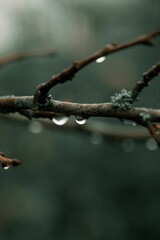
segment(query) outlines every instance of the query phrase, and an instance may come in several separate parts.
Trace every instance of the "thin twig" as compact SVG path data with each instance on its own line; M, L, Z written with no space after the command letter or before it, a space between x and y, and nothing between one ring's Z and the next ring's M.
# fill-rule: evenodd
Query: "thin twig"
M72 65L65 69L60 73L51 77L48 82L40 84L37 88L35 93L34 100L34 104L36 107L37 103L44 103L47 97L49 91L55 86L60 83L63 83L69 80L72 80L76 73L86 66L90 64L99 58L103 56L106 56L112 53L138 45L142 44L145 45L152 46L153 44L151 40L155 37L160 34L160 29L156 31L139 37L133 40L123 44L110 44L105 47L99 51L98 51L92 55L80 61L75 61Z
M138 97L144 88L148 86L151 80L155 77L160 73L160 63L155 64L157 65L152 66L152 68L148 70L148 71L143 74L143 79L137 82L136 86L133 88L132 93L132 102L136 101Z
M1 67L8 64L15 62L24 60L30 58L48 57L51 57L55 55L56 54L55 50L51 49L46 49L42 50L35 50L19 53L13 54L7 55L9 56L1 57L0 60L0 67Z

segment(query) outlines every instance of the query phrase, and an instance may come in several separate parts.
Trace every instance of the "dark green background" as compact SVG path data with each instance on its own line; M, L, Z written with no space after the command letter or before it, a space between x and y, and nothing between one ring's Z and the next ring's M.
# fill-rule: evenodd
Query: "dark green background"
M24 163L20 167L6 171L0 168L0 240L37 240L41 239L52 240L118 240L158 240L160 236L160 155L159 150L151 151L146 148L146 141L135 141L135 148L130 152L124 151L120 142L107 139L96 145L91 142L90 137L79 133L53 130L44 128L42 133L34 134L28 131L29 122L24 125L6 122L0 118L0 150L5 152L7 156L15 156ZM14 28L13 33L13 38L6 47L0 46L1 56L9 53L33 49L52 48L57 49L57 54L54 58L32 59L8 65L0 69L0 95L32 95L37 84L44 82L52 75L57 73L69 65L75 60L81 59L111 42L123 42L131 39L141 34L156 30L160 24L160 4L158 0L151 1L103 0L98 1L94 0L26 1L16 2L8 1L8 12L0 0L1 14L6 13ZM78 73L73 81L57 86L52 92L55 99L86 103L109 102L111 96L123 88L130 90L141 77L142 73L158 62L160 37L154 40L156 48L139 46L109 56L103 64L94 63ZM157 77L142 94L137 106L159 108L160 81ZM103 119L103 123L113 121L110 119ZM89 121L99 121L101 119L90 119ZM1 25L6 26L4 21Z

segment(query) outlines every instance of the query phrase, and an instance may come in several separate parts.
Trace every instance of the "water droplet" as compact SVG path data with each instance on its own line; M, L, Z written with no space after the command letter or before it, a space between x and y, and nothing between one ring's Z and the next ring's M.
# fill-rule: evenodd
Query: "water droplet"
M131 139L127 139L123 140L123 141L121 145L124 151L127 152L132 152L135 148L135 142Z
M87 120L84 118L80 116L76 116L75 119L76 122L80 125L81 125L85 124Z
M156 142L153 138L151 138L147 140L146 143L146 148L151 151L157 150L158 148L158 146Z
M99 133L92 133L90 137L91 144L92 143L96 145L97 145L101 144L103 140L103 136Z
M4 165L3 168L4 170L8 170L10 167L10 165Z
M104 56L101 57L96 60L96 63L101 63L105 61L106 57Z
M56 116L52 118L52 122L55 123L55 124L60 126L65 124L65 122L66 124L69 118L66 116Z
M28 128L31 133L37 134L42 132L43 131L43 127L41 123L37 121L33 121L29 124Z

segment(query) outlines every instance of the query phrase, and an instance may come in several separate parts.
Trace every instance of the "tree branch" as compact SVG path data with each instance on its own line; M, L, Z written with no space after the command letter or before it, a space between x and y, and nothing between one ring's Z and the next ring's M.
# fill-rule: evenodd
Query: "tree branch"
M148 85L151 80L159 74L160 70L160 63L158 63L146 72L143 75L143 79L137 82L137 83L133 90L128 92L124 89L120 90L122 92L111 97L112 102L110 103L81 104L54 100L48 94L53 87L60 83L64 83L67 81L72 79L78 71L92 63L98 59L118 51L142 44L144 45L153 46L152 39L153 38L160 34L160 30L144 35L126 43L122 44L109 44L99 51L91 55L80 61L77 61L57 75L52 76L48 82L40 84L37 88L34 96L8 96L0 97L0 112L4 114L13 113L19 113L30 119L35 118L46 118L51 119L57 116L67 116L74 115L76 118L87 119L91 117L110 117L122 120L127 119L147 128L160 146L160 136L159 131L160 113L160 109L136 108L132 108L132 103L136 101L144 88ZM9 63L33 57L53 56L55 52L52 50L45 50L41 51L34 51L6 56L0 59L0 67ZM0 163L5 170L11 166L16 166L20 164L19 160L12 158L6 158L3 152L0 152ZM88 125L75 128L78 130L80 129L86 133L97 131L92 125ZM99 128L98 132L105 135L109 135L109 132L102 132ZM113 130L111 136L118 137ZM126 136L121 131L121 136L122 138ZM133 131L131 135L136 137L136 135Z
M136 39L123 44L110 44L105 47L99 51L90 56L89 56L83 60L74 62L72 65L65 69L60 73L56 75L53 75L49 81L45 83L40 84L37 88L34 97L34 103L35 107L38 103L43 103L45 102L48 95L48 92L55 86L60 83L64 83L69 80L72 80L76 73L99 58L103 56L106 56L112 53L113 53L141 44L151 46L153 45L152 40L152 39L160 34L160 29L149 34L144 35L137 38Z
M144 120L144 116L146 113L149 117L151 122L159 122L160 120L160 110L158 109L137 108L133 108L129 110L125 111L121 111L118 109L114 107L112 103L108 103L84 104L67 102L55 100L51 100L49 103L39 108L40 112L39 111L39 115L41 111L46 112L50 112L63 114L67 116L74 115L74 116L78 116L88 119L86 118L93 117L111 117L121 119L126 119L134 121L137 123L144 125L145 119ZM33 96L26 96L18 97L13 96L9 97L1 97L0 100L0 112L3 113L11 113L20 112L20 111L25 109L34 110L33 107Z
M137 82L136 86L133 88L132 93L132 102L136 101L138 97L144 88L148 86L150 82L154 77L158 76L158 75L160 72L160 63L158 63L155 65L145 73L143 75L143 79Z
M160 64L158 63L155 65L145 73L143 75L143 79L137 82L137 83L133 89L132 91L127 91L124 89L122 89L120 93L116 93L115 95L111 97L111 101L112 101L114 107L122 111L125 111L131 109L132 105L132 103L136 101L137 100L139 100L138 97L144 88L148 86L151 80L159 74L160 70Z

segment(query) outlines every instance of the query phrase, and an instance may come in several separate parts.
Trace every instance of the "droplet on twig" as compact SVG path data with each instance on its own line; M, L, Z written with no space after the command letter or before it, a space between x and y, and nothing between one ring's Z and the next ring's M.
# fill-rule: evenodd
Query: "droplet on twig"
M6 166L6 164L2 166L4 170L8 170L10 167L10 165L8 163Z
M67 122L69 118L66 116L56 116L52 118L52 122L56 124L57 125L61 126L67 123Z
M96 63L101 63L105 61L106 57L104 56L101 57L96 60Z
M79 125L81 125L85 124L87 120L81 116L77 116L76 115L75 120Z

